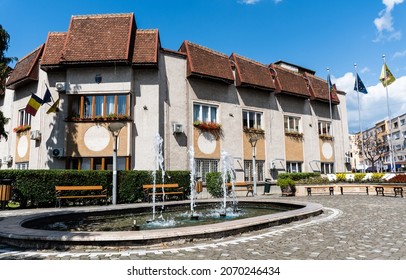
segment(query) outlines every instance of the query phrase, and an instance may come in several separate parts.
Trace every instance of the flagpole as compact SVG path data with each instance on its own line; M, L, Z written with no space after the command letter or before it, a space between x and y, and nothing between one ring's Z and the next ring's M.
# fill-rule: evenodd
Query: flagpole
M382 56L384 65L382 66L385 67L384 76L384 81L385 85L384 86L386 90L387 108L389 123L389 135L390 133L389 142L389 153L390 157L391 171L394 172L396 171L394 164L393 146L392 137L392 126L390 109L389 105L389 101L388 88L387 79L386 62L386 58L385 54L383 55Z
M334 133L333 124L332 106L331 93L331 89L333 86L330 75L330 68L327 67L328 77L328 88L329 102L330 120L330 125L332 140L333 158L334 162L333 160L334 167L333 168L335 173L336 168L337 168L336 164L335 151L335 145L334 136L333 131Z
M359 129L361 137L361 146L362 160L363 164L362 167L362 172L365 172L365 157L363 137L363 133L361 119L361 115L359 91L358 76L357 69L357 65L358 64L354 63L356 84L357 97L358 103L358 107L359 125Z

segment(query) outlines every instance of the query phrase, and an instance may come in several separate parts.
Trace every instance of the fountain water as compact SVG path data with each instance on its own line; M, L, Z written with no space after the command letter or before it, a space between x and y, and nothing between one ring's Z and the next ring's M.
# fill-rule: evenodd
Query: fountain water
M155 219L156 211L156 174L159 169L161 170L162 182L162 201L163 203L165 199L164 186L165 171L163 165L163 161L164 161L162 149L163 144L163 140L161 136L160 136L158 132L155 136L154 141L154 152L155 156L154 163L154 168L152 173L153 177L153 189L152 202L153 214L152 221L156 220Z
M235 170L233 166L233 159L227 152L223 150L221 153L222 176L223 198L223 202L222 211L221 215L224 216L226 215L226 207L228 190L226 185L228 177L230 177L231 187L232 206L234 211L236 211L238 202L236 197L234 183L235 185Z
M190 146L188 150L189 161L190 171L190 205L191 215L191 219L197 220L199 217L195 212L195 199L196 195L195 186L196 181L195 168L194 150L193 146Z

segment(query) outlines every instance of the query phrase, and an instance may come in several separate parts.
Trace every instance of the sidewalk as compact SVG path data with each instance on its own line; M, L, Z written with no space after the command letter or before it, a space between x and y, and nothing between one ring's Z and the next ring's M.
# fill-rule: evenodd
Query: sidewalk
M72 259L100 259L181 260L185 259L222 260L240 259L261 260L268 259L291 260L307 260L311 259L326 260L349 260L353 259L366 260L393 260L406 259L406 200L401 198L386 197L371 195L345 195L281 198L273 195L272 199L315 202L321 204L325 207L325 211L322 215L301 221L218 240L208 240L166 244L146 247L128 248L112 248L74 249L62 252L49 250L25 250L11 247L0 243L0 259L57 259L61 260ZM6 216L15 211L0 211L0 217ZM266 195L257 198L270 197Z

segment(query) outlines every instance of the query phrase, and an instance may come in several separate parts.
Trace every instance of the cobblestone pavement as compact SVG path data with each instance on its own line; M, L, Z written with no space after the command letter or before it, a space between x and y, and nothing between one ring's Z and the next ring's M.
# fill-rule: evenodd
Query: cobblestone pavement
M181 242L144 247L73 249L66 251L38 250L28 250L11 247L5 244L0 244L0 260L20 259L73 260L89 259L136 260L226 260L242 259L255 260L273 259L280 260L355 260L393 260L406 259L406 198L385 197L372 195L337 195L335 196L321 196L282 198L275 197L275 199L298 201L306 201L320 203L325 207L323 215L279 226L217 240L190 240L186 242Z

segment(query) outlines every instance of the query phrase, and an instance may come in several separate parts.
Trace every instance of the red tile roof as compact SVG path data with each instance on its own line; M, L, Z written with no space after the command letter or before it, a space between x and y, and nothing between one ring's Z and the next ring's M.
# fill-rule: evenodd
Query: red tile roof
M153 30L142 30L138 29L136 32L134 47L132 63L136 65L142 65L149 64L156 65L158 61L158 51L160 47L159 33L157 29Z
M226 55L188 41L184 41L184 42L180 48L180 51L187 54L187 68L188 77L194 76L197 77L201 77L218 80L231 84L234 82L234 78L230 64L229 57Z
M58 65L62 56L62 51L66 40L67 34L66 32L49 32L47 40L45 46L44 52L41 61L41 67L45 67L49 65Z
M275 86L270 72L268 66L233 53L230 58L234 63L236 71L236 86L249 86L263 89L268 90L274 90Z
M270 68L271 72L275 79L276 88L278 93L295 95L301 97L308 98L312 97L308 89L306 80L305 80L303 75L289 70L282 67L278 65L272 64Z
M136 28L135 24L134 15L132 14L93 15L87 16L74 16L72 17L63 51L61 62L66 63L95 62L116 61L130 61L132 38Z
M310 87L309 87L312 98L310 99L317 100L327 102L329 102L329 92L328 85L327 81L310 74L306 73L305 72L305 76L309 79L309 83ZM333 87L334 89L331 93L331 102L334 104L338 104L340 103L339 99L337 95L337 90L334 85Z
M7 88L14 89L21 85L22 85L31 81L38 81L39 61L43 52L44 45L42 45L18 61L6 84Z

